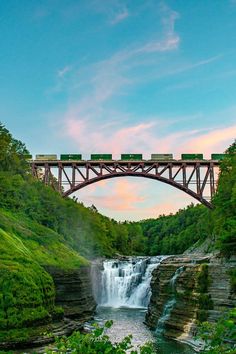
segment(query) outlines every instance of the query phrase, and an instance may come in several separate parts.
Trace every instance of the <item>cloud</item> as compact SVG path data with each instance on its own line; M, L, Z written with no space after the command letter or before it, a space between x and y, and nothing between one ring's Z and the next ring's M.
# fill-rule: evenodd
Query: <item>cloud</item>
M92 151L113 153L118 157L120 153L126 151L131 153L144 150L147 147L154 143L153 138L151 133L152 129L156 124L155 122L151 122L141 123L119 129L117 126L113 126L98 124L95 129L93 121L83 120L78 121L72 117L65 120L66 121L64 133L72 139L78 142L78 147L83 151L91 152Z
M70 137L86 147L87 151L102 152L114 153L113 158L119 158L121 152L136 152L144 153L144 158L150 158L150 153L161 152L173 152L175 158L179 158L181 153L194 152L203 153L205 158L210 158L211 153L223 152L233 141L236 136L236 125L232 125L227 127L218 127L214 129L199 129L163 134L164 124L160 119L160 123L151 121L130 126L126 128L116 129L116 126L109 125L106 127L100 126L97 131L91 134L92 128L87 122L73 122L69 125L70 131ZM161 214L168 214L186 206L191 203L196 203L195 199L180 191L172 187L162 183L143 178L125 177L103 181L93 184L77 192L79 199L84 201L86 205L95 204L100 212L119 220L137 220L152 217L156 217Z
M112 20L110 21L111 25L115 25L123 21L127 18L129 17L129 13L127 9L128 8L123 8L122 11L118 12Z
M94 194L92 198L96 204L97 201L103 208L112 210L116 212L123 211L133 211L140 207L138 206L145 201L145 197L141 194L142 190L139 183L134 181L133 183L125 179L121 178L116 180L113 184L112 188L109 193L105 192L106 196L104 199L104 195L100 196Z
M185 145L187 144L189 153L190 152L201 152L203 151L209 158L211 153L218 152L222 152L233 142L236 137L236 125L232 125L234 126L230 126L223 128L212 129L186 142Z
M68 65L66 65L66 66L59 70L58 69L57 75L60 79L61 78L65 77L66 74L72 70L72 67Z
M88 206L95 204L99 211L110 217L121 220L138 220L152 217L154 218L164 214L168 215L189 204L195 200L186 194L172 187L159 182L141 178L130 177L126 178L122 177L104 181L102 186L101 181L77 192L78 197Z
M97 124L92 120L86 119L77 120L73 113L66 118L63 130L65 135L72 139L79 150L84 153L97 152L101 152L113 153L118 158L123 152L132 153L143 152L147 159L151 153L165 153L171 152L175 154L176 158L179 158L180 154L184 152L201 152L209 156L213 152L223 152L232 142L236 135L236 125L232 125L227 127L206 128L176 131L177 132L167 133L166 128L170 129L175 120L167 122L163 119L156 117L151 120L130 125L122 126L118 120L112 124L104 124L101 122Z

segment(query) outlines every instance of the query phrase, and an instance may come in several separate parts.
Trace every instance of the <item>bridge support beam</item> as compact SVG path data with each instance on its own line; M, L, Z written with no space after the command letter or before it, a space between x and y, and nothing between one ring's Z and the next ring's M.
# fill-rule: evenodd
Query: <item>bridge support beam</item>
M117 177L131 176L138 177L143 177L160 181L170 185L183 191L190 195L206 206L212 208L211 201L215 193L218 168L218 161L205 161L207 160L191 161L174 160L172 161L150 161L145 161L54 161L34 161L31 163L32 167L32 174L37 178L41 180L47 185L51 185L66 197L78 190L96 182L106 179Z

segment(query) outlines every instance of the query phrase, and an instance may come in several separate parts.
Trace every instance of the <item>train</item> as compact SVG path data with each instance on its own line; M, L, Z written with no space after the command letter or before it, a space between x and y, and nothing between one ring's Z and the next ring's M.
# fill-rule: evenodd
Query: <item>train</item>
M38 154L35 156L35 160L38 161L84 161L81 154L61 154L59 160L57 154ZM119 161L145 161L142 154L131 154L125 153L127 154L121 154ZM151 158L147 161L177 161L173 158L173 154L151 154ZM113 161L112 154L90 154L90 161ZM180 160L204 160L204 157L202 153L183 153ZM225 158L226 154L220 153L212 153L211 156L211 160L221 160ZM29 160L33 160L33 156L28 154L24 157Z

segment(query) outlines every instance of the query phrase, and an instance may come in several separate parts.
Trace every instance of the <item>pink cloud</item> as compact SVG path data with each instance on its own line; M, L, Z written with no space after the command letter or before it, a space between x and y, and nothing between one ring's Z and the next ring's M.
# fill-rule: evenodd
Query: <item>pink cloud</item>
M91 152L106 152L116 154L118 159L120 153L125 152L135 152L139 151L142 152L150 143L154 144L154 137L151 136L151 131L155 124L154 122L141 123L125 128L112 127L100 124L97 127L95 123L84 120L85 121L78 121L72 118L66 121L65 132L69 137L78 142L79 147L84 151ZM94 130L93 124L96 128Z
M96 189L93 187L87 189L86 195L83 199L87 202L93 203L98 206L109 211L121 212L122 211L134 211L138 208L140 211L140 205L145 201L145 197L142 193L142 186L136 181L130 181L124 178L120 178L115 180L112 184L106 181L100 182L96 184ZM83 196L83 192L79 194Z
M76 120L72 114L66 119L64 133L74 141L80 151L87 153L91 153L95 152L102 153L110 153L114 154L114 158L119 158L121 153L144 153L144 158L150 158L150 153L174 153L175 158L179 158L181 153L202 152L206 157L210 157L210 154L216 152L223 152L233 141L236 135L236 125L231 126L224 128L219 128L212 130L201 130L179 131L174 133L163 135L162 130L166 125L162 119L132 125L131 126L119 128L119 122L112 122L115 124L98 124L88 119L80 120Z
M113 158L119 158L119 155L124 152L145 152L144 158L150 158L150 153L161 152L173 152L175 157L179 158L180 153L193 152L203 152L205 157L209 157L210 153L219 152L223 152L233 141L236 135L236 125L224 128L219 128L212 130L202 130L180 131L163 136L162 131L163 127L166 127L162 120L135 124L126 128L118 128L120 123L94 125L94 122L88 120L76 121L72 116L66 123L66 128L64 132L77 144L79 149L88 153L97 152L101 152L114 153ZM168 214L186 206L192 202L196 203L196 200L184 193L162 183L154 182L147 179L134 179L117 178L113 180L108 180L97 183L77 192L80 200L84 201L86 205L95 204L100 212L111 217L121 220L136 220L151 217L156 217L160 214Z
M79 199L84 201L87 206L95 204L99 211L108 216L120 220L138 220L152 217L154 218L160 215L173 213L191 203L196 201L193 198L174 188L166 185L160 182L156 182L141 178L128 178L119 178L104 182L102 186L100 182L78 192Z
M219 128L200 135L187 141L183 146L185 145L188 149L189 152L194 152L194 151L198 152L203 152L210 157L210 154L216 152L223 152L234 140L236 136L236 125L224 128Z

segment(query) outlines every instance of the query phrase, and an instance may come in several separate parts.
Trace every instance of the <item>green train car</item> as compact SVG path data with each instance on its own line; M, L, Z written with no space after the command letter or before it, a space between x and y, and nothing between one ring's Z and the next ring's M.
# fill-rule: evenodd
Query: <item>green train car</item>
M192 153L190 154L181 154L181 159L184 160L203 160L203 154L199 153Z
M61 154L60 156L60 160L65 161L78 160L82 160L82 155L80 154Z
M211 154L211 159L214 160L221 160L225 158L226 156L226 154L218 153L213 153L215 154Z
M126 160L124 161L130 160L134 160L138 161L142 160L142 154L121 154L121 160Z
M173 154L151 154L151 160L159 161L162 160L173 160Z
M57 160L57 155L55 154L39 154L37 155L36 156L36 160L41 160L45 161L50 160Z
M32 160L32 155L30 154L25 154L23 155L26 160Z
M112 154L91 154L91 160L94 161L99 160L103 160L107 161L108 160L112 160Z

